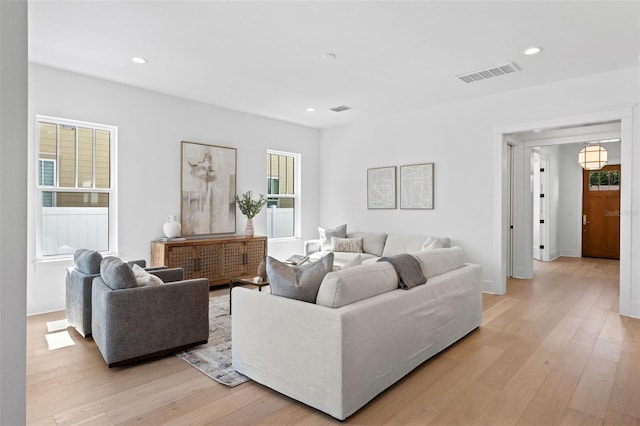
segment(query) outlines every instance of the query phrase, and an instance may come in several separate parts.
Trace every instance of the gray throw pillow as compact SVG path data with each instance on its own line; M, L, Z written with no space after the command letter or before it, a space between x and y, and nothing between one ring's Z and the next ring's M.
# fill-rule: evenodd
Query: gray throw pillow
M94 250L84 249L77 249L74 253L74 261L77 269L84 274L89 275L99 274L102 259L102 255Z
M113 257L105 257L100 264L100 274L102 279L106 285L115 290L134 288L138 286L135 274L130 266L119 258Z
M332 271L334 257L333 253L329 253L318 261L305 264L299 267L290 266L269 256L266 259L267 274L270 286L271 292L274 295L315 303L317 295L320 285L326 274Z
M321 245L323 251L329 251L333 250L332 237L343 238L347 238L347 225L343 224L334 228L330 228L318 227L319 237Z

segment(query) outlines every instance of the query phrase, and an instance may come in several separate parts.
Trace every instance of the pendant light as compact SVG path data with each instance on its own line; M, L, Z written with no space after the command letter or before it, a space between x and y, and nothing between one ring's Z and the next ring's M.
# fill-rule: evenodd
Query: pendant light
M598 144L590 144L586 146L579 152L578 157L578 162L583 169L588 170L599 170L607 164L607 151L601 144L597 143Z

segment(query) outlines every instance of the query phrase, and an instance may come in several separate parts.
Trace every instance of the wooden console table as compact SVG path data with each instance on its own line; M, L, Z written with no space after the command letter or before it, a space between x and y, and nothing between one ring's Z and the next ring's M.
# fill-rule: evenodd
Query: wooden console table
M255 276L260 263L267 254L267 237L263 236L248 237L242 236L228 236L224 237L200 238L191 238L181 241L151 241L151 266L179 267L184 269L185 279L202 278L209 278L209 286L228 284L231 277Z

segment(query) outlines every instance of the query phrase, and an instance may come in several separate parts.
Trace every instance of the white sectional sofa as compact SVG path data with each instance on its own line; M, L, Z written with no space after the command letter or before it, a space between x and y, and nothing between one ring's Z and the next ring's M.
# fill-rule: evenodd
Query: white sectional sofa
M465 263L463 249L456 247L430 250L414 253L428 282L408 290L398 289L398 279L393 266L386 262L370 263L331 272L324 277L315 304L239 287L233 288L232 343L233 366L237 371L262 384L342 420L350 416L380 393L429 358L456 342L480 325L482 308L480 265Z
M373 262L382 256L390 256L402 253L411 253L418 252L426 248L449 248L451 243L450 239L440 237L393 233L389 234L376 232L352 232L344 234L346 239L362 239L362 253L337 251L333 249L330 239L325 242L320 239L309 240L304 242L304 254L312 260L318 259L330 251L334 253L334 269L338 270L350 261L355 257L359 256L364 263Z

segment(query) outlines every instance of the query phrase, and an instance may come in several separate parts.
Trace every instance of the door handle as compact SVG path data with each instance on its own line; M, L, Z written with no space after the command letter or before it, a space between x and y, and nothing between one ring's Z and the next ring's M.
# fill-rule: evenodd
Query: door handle
M591 222L587 221L587 215L583 214L583 225L586 225L590 223Z

